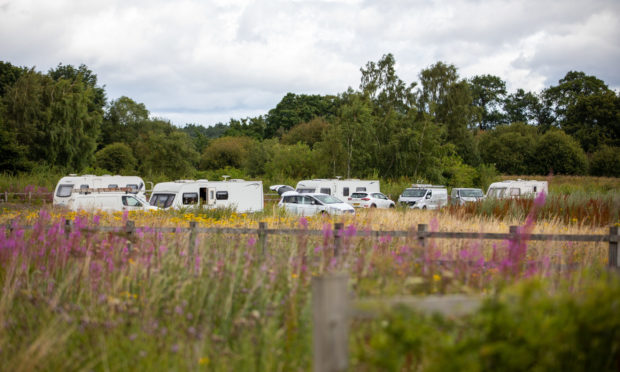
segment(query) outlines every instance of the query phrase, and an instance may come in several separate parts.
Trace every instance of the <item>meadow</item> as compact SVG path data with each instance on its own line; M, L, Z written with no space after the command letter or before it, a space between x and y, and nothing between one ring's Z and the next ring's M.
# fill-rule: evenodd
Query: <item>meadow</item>
M543 347L554 355L535 359L529 366L561 366L552 362L569 351L582 357L581 367L596 355L603 371L618 360L620 327L611 310L618 307L619 277L607 274L607 244L558 242L464 241L434 239L422 248L414 238L361 238L352 236L362 230L408 230L424 222L433 231L507 232L510 225L521 225L523 234L536 233L606 234L609 227L569 222L542 214L548 200L532 204L527 215L471 215L446 209L440 212L367 210L348 217L289 217L272 206L259 215L238 214L230 211L130 213L74 213L48 206L4 208L0 217L0 326L0 364L8 370L154 370L275 371L310 370L312 366L311 278L333 272L347 272L353 296L417 295L451 293L482 294L494 300L476 315L462 319L426 318L403 309L387 313L378 320L356 323L351 338L351 370L432 370L456 366L460 369L483 370L488 365L501 368L515 364L506 347L527 355L528 348ZM195 252L189 252L189 233L156 233L156 226L185 227L193 220L201 227L255 227L263 220L271 228L322 229L321 237L303 234L270 236L265 254L259 249L256 235L198 234ZM534 335L543 322L571 319L572 314L581 314L570 335L555 323L546 325L549 336L542 340ZM135 221L136 233L129 241L123 233L87 231L96 226L123 226L127 220ZM334 256L333 222L344 223L343 251ZM517 348L510 332L526 324L529 328L519 338L525 343ZM594 332L594 346L581 345L584 332ZM550 345L562 335L564 346L554 354ZM64 230L64 219L72 219L74 228L68 236ZM503 328L506 334L489 333L488 326ZM450 354L455 365L447 365L441 354ZM548 314L530 319L524 312ZM478 353L480 347L488 347L487 355ZM26 231L20 225L34 226Z
M592 192L565 194L553 191L545 200L490 202L438 211L394 210L360 210L355 216L299 217L287 215L270 203L261 214L240 214L230 210L122 213L72 212L45 204L7 203L0 205L0 366L10 371L57 370L299 371L312 369L311 278L335 272L348 273L351 297L444 294L482 295L487 299L481 311L462 318L424 316L404 308L386 312L374 320L354 321L350 338L350 369L358 371L390 370L421 371L448 370L615 370L620 360L620 318L616 317L620 302L620 278L607 269L608 243L527 241L528 234L607 234L610 226L619 225L618 212L620 201L617 191L600 186ZM357 231L380 230L414 230L418 224L427 224L430 231L508 232L509 226L520 225L522 241L460 240L432 239L422 247L415 238L355 237ZM156 231L158 227L188 227L191 221L202 227L257 228L260 221L275 229L295 228L303 231L293 235L270 235L265 253L254 234L199 233L196 237L195 250L190 250L189 232L164 233ZM345 224L341 254L334 255L334 225L337 221ZM129 219L135 223L136 233L128 239L122 228ZM102 232L94 230L100 226L118 227L118 231ZM65 219L72 221L73 229L65 233ZM303 230L321 230L321 235L304 234Z

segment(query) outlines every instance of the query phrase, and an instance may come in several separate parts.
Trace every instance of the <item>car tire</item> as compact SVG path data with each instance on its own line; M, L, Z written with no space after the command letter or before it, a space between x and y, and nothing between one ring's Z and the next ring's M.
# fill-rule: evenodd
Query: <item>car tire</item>
M373 204L369 207L373 208L377 208L378 207L374 204Z
M325 211L321 211L320 214L322 216L326 216L329 214Z
M422 209L422 210L426 210L427 208L427 206L423 206Z
M389 208L395 208L395 204L391 204L390 203Z

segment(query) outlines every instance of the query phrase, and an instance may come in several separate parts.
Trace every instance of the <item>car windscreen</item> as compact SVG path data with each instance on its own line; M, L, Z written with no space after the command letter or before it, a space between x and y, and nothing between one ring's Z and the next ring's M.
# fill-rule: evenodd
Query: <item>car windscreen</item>
M367 197L368 194L366 193L356 193L358 192L351 194L351 198L363 198Z
M342 203L342 201L332 196L328 195L315 195L314 197L318 200L325 204L331 204Z
M482 197L483 195L482 191L479 189L472 189L470 190L460 190L460 192L459 193L461 197Z
M167 208L171 206L173 201L175 197L175 194L153 194L150 199L149 204L155 206L162 208Z
M403 197L423 197L426 193L427 190L425 189L405 189L402 194Z

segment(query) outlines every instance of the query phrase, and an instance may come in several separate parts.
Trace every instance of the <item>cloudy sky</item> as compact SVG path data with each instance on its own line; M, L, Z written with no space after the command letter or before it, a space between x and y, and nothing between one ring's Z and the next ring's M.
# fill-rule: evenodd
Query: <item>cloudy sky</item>
M511 92L519 88L535 92L554 84L570 70L582 71L602 79L614 90L620 87L620 0L436 0L365 0L214 0L132 0L0 0L0 60L46 72L59 64L86 65L97 75L110 100L124 95L145 104L153 116L164 117L179 125L194 123L206 126L236 118L261 115L274 107L287 92L302 94L336 94L359 86L361 66L391 52L397 61L397 74L407 82L417 81L419 72L438 61L454 64L463 78L485 73L496 75L506 81Z

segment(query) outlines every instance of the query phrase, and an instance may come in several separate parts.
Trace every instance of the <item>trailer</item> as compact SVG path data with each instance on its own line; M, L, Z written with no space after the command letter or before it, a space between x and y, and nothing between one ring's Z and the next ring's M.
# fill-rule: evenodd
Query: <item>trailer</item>
M239 212L258 212L263 210L264 202L262 181L247 181L240 179L233 179L221 181L197 180L177 180L173 182L165 182L156 184L149 200L150 204L164 209L203 208L232 208Z
M359 192L380 193L380 182L376 180L344 179L314 179L310 180L302 180L297 183L296 190L299 193L320 193L334 196L346 200L352 193Z
M507 199L514 198L533 198L537 197L542 193L548 194L548 181L526 180L516 179L518 180L508 180L492 183L489 187L487 191L486 197L489 198Z
M61 178L57 184L54 192L53 201L53 205L58 206L67 206L74 196L79 194L86 195L96 192L103 191L116 191L120 193L129 193L133 194L139 199L146 202L145 187L145 183L141 177L137 176L103 175L102 176L94 175L81 175L71 174Z

